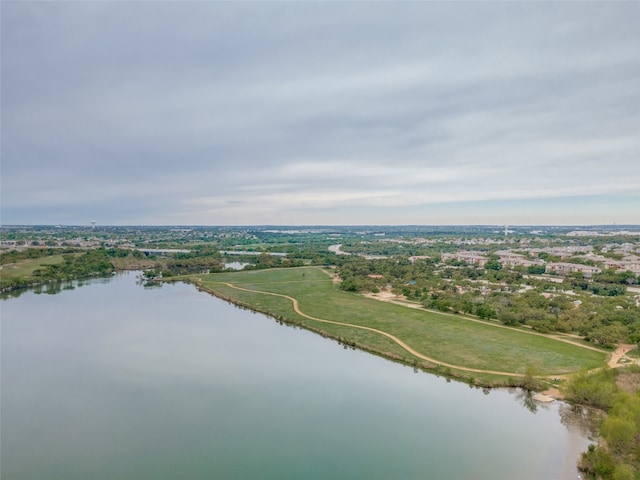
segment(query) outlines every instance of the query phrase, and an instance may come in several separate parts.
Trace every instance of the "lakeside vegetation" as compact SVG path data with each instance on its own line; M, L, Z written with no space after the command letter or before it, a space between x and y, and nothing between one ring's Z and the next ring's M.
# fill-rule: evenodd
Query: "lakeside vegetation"
M85 278L107 276L118 270L145 270L149 277L166 277L206 271L222 271L224 266L219 253L210 246L202 246L189 253L179 253L169 256L147 256L138 250L99 247L91 249L81 249L76 247L54 248L29 248L0 253L0 292L7 292L47 284Z
M607 353L588 349L530 332L490 325L467 318L405 307L366 298L360 295L340 290L328 275L319 268L296 268L247 272L201 275L191 278L199 287L236 303L267 314L279 320L305 327L338 340L347 345L352 345L410 365L462 378L472 383L495 385L522 385L525 377L534 373L540 377L559 376L586 368L592 369L604 364ZM323 323L309 317L333 321L358 327L366 327L386 332L398 338L433 361L418 357L387 338L376 333L346 326ZM310 316L305 317L296 312L290 299L272 294L289 296L296 299L301 311Z
M640 234L618 230L606 233L594 229L573 235L569 228L515 229L508 237L493 227L321 227L297 230L268 227L191 227L185 228L139 227L85 228L21 227L2 229L3 251L0 255L0 290L5 291L87 277L111 275L116 270L144 270L146 280L188 278L200 287L234 303L337 340L347 348L360 348L413 367L483 386L518 385L531 390L557 384L571 401L608 411L600 429L601 441L584 453L580 466L587 474L604 479L640 479L640 374L632 367L598 370L616 345L623 343L636 348L640 340L640 290L638 274L624 268L608 268L602 259L636 261L640 252ZM562 275L547 272L541 261L599 267L590 274L572 272ZM484 265L445 257L449 253L469 248L488 259ZM518 266L505 264L497 254L506 249L535 264ZM413 308L369 299L363 294L384 296ZM229 272L225 264L241 260L243 272ZM338 280L334 283L324 271L332 271ZM638 350L626 353L631 360L639 355Z
M5 292L17 289L49 283L66 281L74 279L109 275L115 271L115 266L110 262L105 250L99 250L79 251L75 249L67 249L61 254L59 250L47 249L43 251L36 249L28 249L21 252L15 252L3 253L0 258L2 268L0 278L0 292Z
M591 405L606 411L607 415L601 420L599 428L601 440L598 445L590 445L587 451L583 453L579 463L579 468L588 474L600 479L625 480L634 480L640 476L640 391L640 369L637 365L622 369L604 369L593 372L583 371L571 378L565 388L568 399L583 404Z

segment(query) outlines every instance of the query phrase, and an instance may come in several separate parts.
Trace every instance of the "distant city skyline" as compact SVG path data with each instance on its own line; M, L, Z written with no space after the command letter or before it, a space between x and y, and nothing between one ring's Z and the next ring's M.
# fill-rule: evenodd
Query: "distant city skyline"
M640 57L640 2L234 2L24 2L1 2L1 173L0 224L5 225L192 225L640 225Z

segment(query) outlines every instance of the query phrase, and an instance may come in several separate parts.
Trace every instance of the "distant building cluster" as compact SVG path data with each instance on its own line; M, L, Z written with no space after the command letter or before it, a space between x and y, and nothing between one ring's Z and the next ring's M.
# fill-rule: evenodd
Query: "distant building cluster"
M498 257L498 262L505 267L522 267L545 266L545 273L561 275L567 275L571 273L581 273L587 277L600 273L605 269L613 269L625 271L630 271L635 274L640 274L640 257L629 253L633 249L617 246L618 253L627 253L619 260L613 259L600 255L592 254L593 246L579 246L544 248L527 248L519 251L505 250L499 250L493 253ZM460 251L452 253L443 253L441 257L443 261L452 260L482 267L489 261L489 257L483 252L475 251ZM583 262L548 262L539 257L541 253L562 259L577 258Z
M463 261L470 265L476 265L482 267L487 263L489 259L484 254L480 252L468 251L460 251L453 253L443 253L441 257L442 261L453 260L461 262Z

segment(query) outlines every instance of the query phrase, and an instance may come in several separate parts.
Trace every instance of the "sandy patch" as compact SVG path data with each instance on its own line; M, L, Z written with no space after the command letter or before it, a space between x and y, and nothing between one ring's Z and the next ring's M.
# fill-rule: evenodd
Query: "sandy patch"
M363 295L368 298L400 305L411 308L420 309L424 307L420 303L407 300L403 295L397 295L393 293L390 290L386 289L376 293L364 293Z
M551 396L544 393L536 393L533 397L533 399L539 402L546 403L550 403L556 400L555 399L555 398Z
M610 359L608 365L613 368L621 366L624 364L634 363L626 357L626 353L633 349L637 348L637 346L632 344L620 344L617 348L612 354ZM623 364L619 361L623 359L627 360Z

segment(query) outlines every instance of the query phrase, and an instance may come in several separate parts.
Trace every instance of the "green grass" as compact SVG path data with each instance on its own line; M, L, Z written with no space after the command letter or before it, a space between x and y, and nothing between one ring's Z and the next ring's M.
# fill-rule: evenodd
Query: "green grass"
M428 363L415 357L391 340L375 333L348 327L324 324L302 317L295 313L291 301L285 298L237 290L224 285L220 282L228 282L240 287L291 296L297 299L302 312L318 318L374 328L387 332L397 337L419 352L440 362L467 368L497 371L523 375L528 367L533 367L538 375L559 375L602 366L606 360L606 353L583 348L546 337L482 324L460 316L445 315L383 302L339 290L320 268L293 268L216 274L199 276L202 286L228 298L279 318L288 319L349 343L355 342L357 346L406 363L426 367ZM465 377L496 377L468 372Z
M0 271L0 276L5 279L14 278L18 278L22 279L31 277L32 273L43 265L48 265L59 264L63 262L63 255L54 255L52 256L43 257L32 259L24 259L12 264L5 264Z

